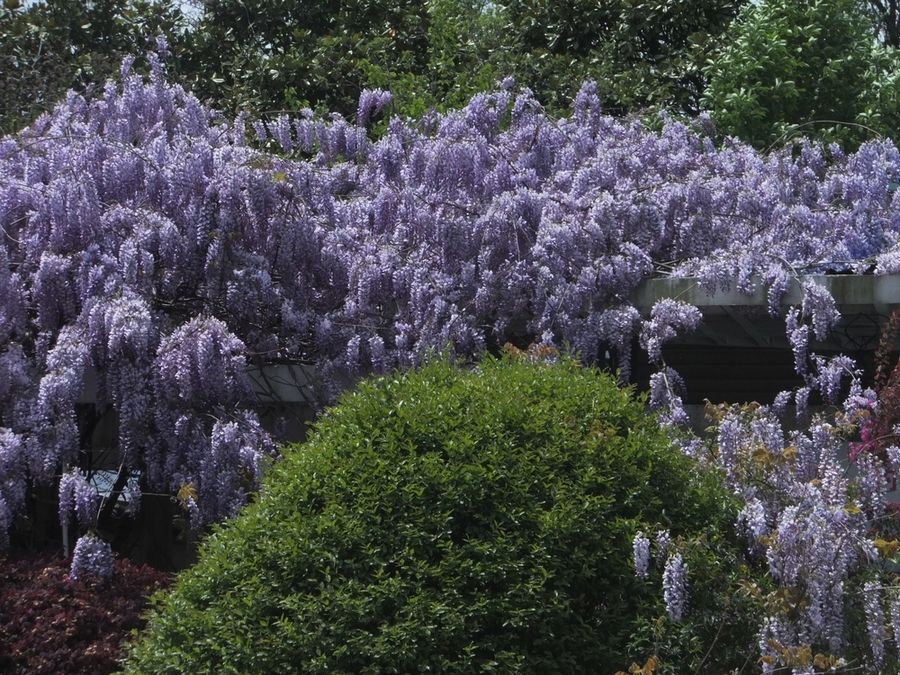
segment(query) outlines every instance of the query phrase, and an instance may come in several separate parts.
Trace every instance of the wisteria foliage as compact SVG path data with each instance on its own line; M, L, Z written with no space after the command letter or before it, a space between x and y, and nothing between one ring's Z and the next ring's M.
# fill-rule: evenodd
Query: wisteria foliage
M374 141L366 125L391 100L388 92L364 92L356 122L304 113L270 120L225 119L167 80L153 56L149 81L131 74L127 60L121 76L90 101L73 94L28 129L0 141L0 533L23 506L28 481L47 483L85 462L75 404L87 393L118 418L120 462L144 473L147 489L183 494L196 527L234 515L276 451L272 435L261 427L246 369L280 363L314 365L320 401L330 401L346 378L414 364L436 349L470 357L508 342L572 347L590 364L610 350L627 380L632 346L639 344L660 367L651 394L666 420L678 422L680 377L662 359L662 344L701 322L699 310L676 300L661 301L646 318L631 304L631 291L649 275L692 276L709 292L735 284L743 293L765 285L773 315L793 279L826 272L900 273L900 204L890 186L900 180L900 154L891 141L866 143L856 154L804 142L764 155L733 139L714 146L704 117L694 127L664 117L660 131L604 116L594 84L584 84L567 119L548 117L528 90L507 79L494 93L478 95L463 109L414 121L392 118L383 137ZM765 631L841 647L841 580L861 562L862 522L880 509L877 481L858 494L859 514L847 512L847 481L836 474L833 435L815 429L793 441L801 459L772 473L772 492L747 492L742 522L778 580L807 579L812 601L806 617L789 626L774 616ZM839 318L826 289L804 280L803 303L787 315L786 327L805 385L776 399L773 412L793 401L801 411L812 390L837 403L842 376L855 374L852 361L817 357L809 348L811 336L821 340ZM747 491L737 460L752 436L777 455L786 441L768 416L724 420L719 433L719 458L735 489ZM61 479L61 518L82 517L89 501L69 473ZM801 540L828 539L831 581L815 582L817 560L803 558ZM670 562L669 613L689 612L682 563ZM97 381L96 392L84 392L88 374ZM635 548L644 561L649 539Z

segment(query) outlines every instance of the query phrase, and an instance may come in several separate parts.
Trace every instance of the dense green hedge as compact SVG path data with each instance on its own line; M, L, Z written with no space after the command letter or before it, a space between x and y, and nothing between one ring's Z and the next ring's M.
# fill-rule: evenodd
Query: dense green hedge
M436 362L419 370L366 382L322 418L309 442L294 449L270 474L256 504L204 542L199 563L180 577L173 592L158 605L126 668L128 673L525 673L546 674L612 673L658 648L648 616L661 614L659 584L636 579L631 553L633 536L639 529L670 528L674 537L713 532L719 522L734 522L714 478L697 471L632 397L606 375L563 358L556 364L506 358L486 360L471 370ZM676 648L688 664L708 649L697 634ZM629 643L639 645L643 653L630 654ZM701 611L703 590L692 603Z

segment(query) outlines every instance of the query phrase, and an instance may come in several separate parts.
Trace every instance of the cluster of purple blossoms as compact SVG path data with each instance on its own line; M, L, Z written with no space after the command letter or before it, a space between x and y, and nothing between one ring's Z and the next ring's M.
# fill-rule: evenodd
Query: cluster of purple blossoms
M649 573L650 551L650 540L645 536L643 532L639 532L635 537L633 541L633 547L634 563L637 577L646 579Z
M750 542L759 542L769 534L769 527L765 507L759 499L754 497L747 502L739 515L738 522L742 525Z
M664 344L703 321L699 309L673 300L660 300L646 317L632 304L632 292L649 276L695 277L703 289L764 287L774 314L794 278L831 272L894 273L900 266L900 203L889 187L900 180L900 153L891 141L868 142L852 155L803 141L765 155L731 138L719 146L690 125L664 117L659 131L604 115L593 83L581 88L568 119L551 119L528 91L509 81L458 110L412 122L392 118L383 137L373 142L367 127L391 100L388 92L364 92L355 122L303 112L297 117L227 120L166 80L158 56L147 81L129 71L90 100L73 93L29 128L0 142L0 530L22 509L28 484L49 483L86 457L78 432L77 403L86 397L118 423L118 448L124 469L141 471L150 489L174 493L185 484L196 488L187 505L197 526L234 515L276 453L276 438L261 425L247 371L281 364L314 366L317 400L331 401L344 383L361 374L414 365L432 351L449 348L464 360L506 344L572 345L589 365L613 354L627 380L632 344L640 344L658 366L650 395L664 422L682 423L680 379L664 362ZM745 500L742 526L779 579L804 579L811 601L798 619L772 616L765 629L793 639L841 644L845 588L867 559L865 522L882 510L884 482L875 466L860 465L861 475L851 480L840 472L832 433L821 423L790 437L775 422L791 398L802 414L813 391L837 402L844 376L855 378L854 364L844 357L825 359L810 352L810 335L821 340L839 319L834 302L823 286L804 282L802 304L787 315L787 331L804 384L750 421L735 413L719 426L718 459L731 487ZM60 516L88 525L96 507L75 477L60 480ZM673 615L683 612L685 568L676 554L667 553L667 605ZM870 406L871 397L857 385L845 408L856 412ZM830 542L818 560L804 552L812 534ZM749 460L762 447L768 474Z
M650 395L649 404L651 409L658 412L658 420L665 426L677 426L688 423L688 416L683 407L682 395L685 391L685 385L680 375L673 369L667 366L650 376Z
M842 458L845 428L818 415L806 429L784 432L778 417L771 410L733 407L719 423L716 461L744 505L738 519L738 530L745 533L749 558L765 564L769 576L788 602L771 605L759 635L765 673L777 666L792 666L791 655L806 649L819 649L838 658L849 648L868 649L870 663L877 668L883 663L888 645L881 606L883 592L878 579L884 570L874 535L887 514L886 495L889 489L884 462L871 453L861 453L856 459L856 470L849 474ZM861 645L857 638L859 626L851 626L851 609L859 596L864 599L867 609L865 618L868 641ZM843 408L870 410L872 392L864 392L856 381ZM773 640L778 649L769 648Z
M868 581L864 584L862 593L867 627L871 649L871 666L878 670L883 665L885 654L885 641L887 637L887 630L882 603L883 587L879 581Z
M83 580L87 578L93 578L103 582L108 581L114 574L114 555L109 544L94 534L90 533L78 539L73 552L70 576L74 581Z
M662 347L664 343L686 332L695 330L700 323L702 316L701 312L692 305L665 298L656 303L651 310L650 320L644 323L640 337L640 344L646 351L652 362L659 363L662 359Z
M74 511L80 524L85 527L95 527L100 501L100 496L96 488L88 482L81 472L70 471L63 474L59 483L59 514L61 523L65 528L69 524L72 512Z
M658 565L662 565L663 562L667 557L670 551L670 547L672 546L672 540L670 532L667 530L658 530L655 539L657 554L656 558Z
M676 622L681 621L687 601L687 586L688 568L680 553L674 553L666 562L663 574L663 588L664 600L669 617Z
M688 566L676 547L668 530L659 530L654 538L655 556L655 565L662 570L662 590L668 616L675 622L679 622L684 615L688 597ZM633 557L637 578L648 579L651 560L651 540L642 532L638 532L633 541Z

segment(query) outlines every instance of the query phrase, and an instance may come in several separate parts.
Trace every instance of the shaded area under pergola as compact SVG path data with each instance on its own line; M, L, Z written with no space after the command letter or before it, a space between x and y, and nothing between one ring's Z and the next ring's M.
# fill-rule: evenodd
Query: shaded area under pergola
M748 402L771 403L779 392L802 386L804 381L794 371L794 357L785 332L785 316L789 307L802 305L802 283L815 283L825 287L835 300L842 318L826 341L817 341L811 334L810 351L828 357L842 352L855 359L864 372L865 381L870 384L874 368L874 354L879 342L881 328L892 312L900 307L900 276L848 275L809 276L794 280L779 304L779 315L774 317L769 314L767 291L758 279L752 294L739 292L734 283L728 290L718 289L710 293L703 289L696 278L658 278L645 280L632 295L630 300L646 318L655 303L666 297L697 306L703 314L703 321L695 332L681 336L663 348L664 360L684 378L687 388L685 403L701 405L704 401L737 403ZM640 388L646 384L653 369L639 350L635 350L634 379Z

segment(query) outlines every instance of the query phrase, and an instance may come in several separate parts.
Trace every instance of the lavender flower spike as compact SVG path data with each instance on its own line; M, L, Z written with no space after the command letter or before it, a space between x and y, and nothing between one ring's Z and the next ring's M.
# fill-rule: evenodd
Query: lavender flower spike
M879 597L883 589L880 583L876 581L868 581L864 584L863 593L863 600L866 617L866 623L870 641L872 663L876 668L880 668L885 658L884 645L886 632L884 614Z
M637 578L647 578L649 566L650 540L645 536L643 532L638 532L633 541L634 561Z
M112 577L114 570L114 557L110 545L91 532L77 540L75 547L69 576L74 580L82 580L89 575L104 581L108 580Z
M667 560L663 574L663 581L664 599L669 617L674 621L679 622L682 618L687 598L687 585L688 567L683 560L681 554L676 553Z

